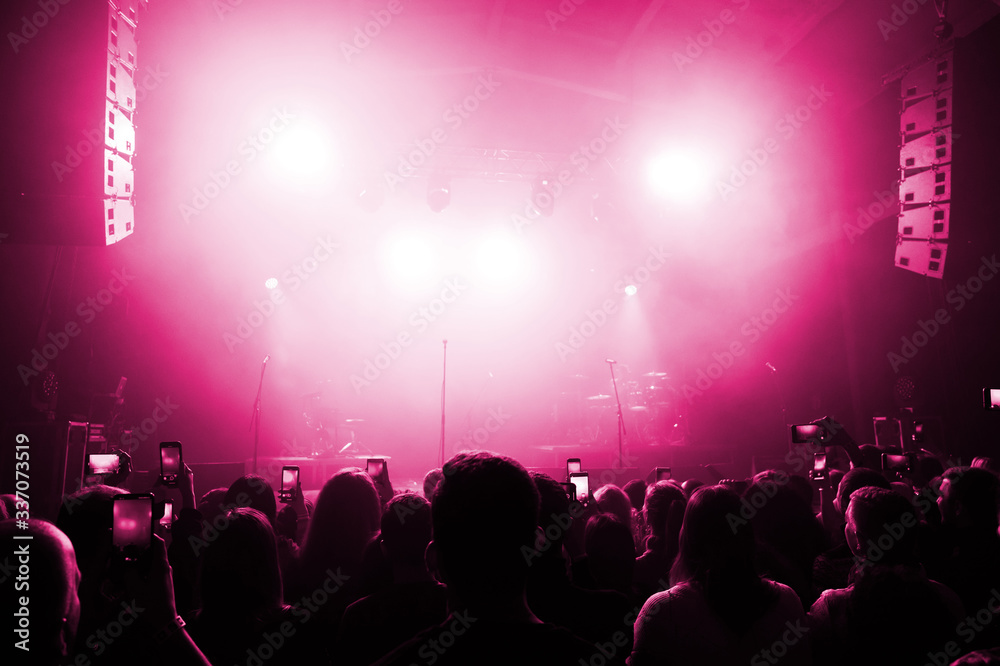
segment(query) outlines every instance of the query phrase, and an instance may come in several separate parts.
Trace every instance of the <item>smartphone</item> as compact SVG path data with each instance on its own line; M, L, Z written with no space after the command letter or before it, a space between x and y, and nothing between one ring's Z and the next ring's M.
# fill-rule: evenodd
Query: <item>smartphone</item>
M576 486L572 483L566 482L568 483L560 483L564 490L570 502L576 501Z
M279 493L279 500L284 503L289 503L296 499L296 495L298 487L300 474L300 468L297 466L286 466L282 467L281 486Z
M121 551L127 560L137 559L152 545L153 525L153 494L121 494L113 496L113 516L112 537L113 545Z
M171 530L173 519L173 502L168 500L163 503L163 514L159 521L162 528L166 530Z
M983 388L983 400L984 408L988 410L1000 410L1000 388Z
M106 453L102 454L96 453L89 453L87 456L87 462L88 472L90 475L113 474L119 472L120 458L117 453Z
M567 479L573 474L582 472L582 466L580 458L568 458L566 462L566 477Z
M163 484L171 487L176 486L183 466L182 457L182 450L180 442L161 442L160 447L161 479Z
M655 481L666 481L671 479L671 468L667 467L656 467L655 470Z
M589 503L590 496L589 485L589 472L579 472L570 474L569 481L575 488L575 496L578 501L584 504Z
M384 459L367 459L366 471L369 476L374 479L382 475L385 467L385 463Z
M824 480L828 478L827 467L827 455L824 451L820 453L815 453L813 459L814 463L810 475L813 480Z
M882 467L883 471L889 471L901 474L906 473L911 471L912 465L911 457L908 455L882 454Z
M813 443L824 435L822 426L818 424L801 424L791 426L791 441L796 444Z

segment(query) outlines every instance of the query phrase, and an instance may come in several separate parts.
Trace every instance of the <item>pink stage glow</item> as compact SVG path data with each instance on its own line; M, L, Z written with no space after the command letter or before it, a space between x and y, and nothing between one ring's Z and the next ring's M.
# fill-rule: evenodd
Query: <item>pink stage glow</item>
M711 196L715 167L705 153L696 149L682 149L674 148L649 160L647 171L647 182L655 194L672 203L687 205L703 202Z
M58 357L58 371L96 388L130 376L127 420L150 423L158 400L180 405L132 453L137 470L158 467L157 441L183 440L185 461L245 461L253 448L247 425L266 355L260 455L291 457L355 440L390 459L392 474L415 479L438 463L444 343L447 339L446 456L471 446L497 450L537 467L558 468L569 450L583 450L594 466L612 463L618 439L606 396L613 393L607 359L615 359L635 428L631 447L649 457L663 454L664 429L681 430L690 451L722 446L781 454L786 444L783 420L849 413L862 423L861 402L892 406L890 371L862 353L869 337L896 343L901 335L887 324L904 307L872 286L891 282L878 268L894 231L890 212L849 240L842 228L896 181L894 107L865 124L855 116L882 89L881 76L922 51L918 23L935 13L928 8L885 41L875 26L894 3L695 2L691 3L561 3L576 9L553 26L538 3L411 2L363 48L345 49L381 5L292 1L233 3L221 18L208 3L150 2L139 69L159 67L138 100L137 233L99 255L81 254L62 318L53 313L51 326L89 325ZM34 271L41 303L51 258L27 255L9 265ZM450 202L439 214L428 209L428 183L439 176L449 182ZM531 188L544 178L552 205L539 212ZM30 321L21 336L29 362L39 322ZM719 34L699 35L725 11L734 17ZM128 286L113 293L107 284L124 266ZM42 311L11 289L17 310ZM591 213L596 194L603 207L597 221ZM358 205L362 188L376 204ZM853 309L857 294L873 299Z

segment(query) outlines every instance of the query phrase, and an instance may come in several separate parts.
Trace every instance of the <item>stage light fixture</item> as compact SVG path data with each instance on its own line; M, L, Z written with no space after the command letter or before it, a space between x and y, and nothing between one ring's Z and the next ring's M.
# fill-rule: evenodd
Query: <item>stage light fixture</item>
M634 296L638 290L636 286L632 284L630 284L625 287L624 291L627 296Z
M270 277L265 282L265 287L270 290L275 289L278 285L278 279L274 277Z

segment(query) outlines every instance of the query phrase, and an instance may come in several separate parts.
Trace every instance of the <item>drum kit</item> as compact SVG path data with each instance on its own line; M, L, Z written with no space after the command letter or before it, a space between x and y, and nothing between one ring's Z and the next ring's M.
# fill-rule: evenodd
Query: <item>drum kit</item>
M617 373L617 394L620 401L628 439L633 443L653 447L685 444L688 436L687 414L683 399L665 371L651 371L639 374L631 373L627 366L619 365ZM558 443L605 446L617 443L617 407L615 386L609 378L605 390L587 396L584 387L590 386L588 377L579 374L568 377L570 389L559 394L553 406L551 436Z
M365 426L365 419L357 418L347 418L341 410L335 407L332 392L323 389L326 382L320 382L318 386L319 390L301 395L301 418L297 434L299 448L310 457L352 457L372 455L371 450L362 442L361 433Z

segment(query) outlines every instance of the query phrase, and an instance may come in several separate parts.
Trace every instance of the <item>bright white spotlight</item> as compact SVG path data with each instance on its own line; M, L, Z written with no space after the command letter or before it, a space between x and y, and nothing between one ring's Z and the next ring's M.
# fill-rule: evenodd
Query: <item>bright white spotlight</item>
M711 195L712 173L712 165L706 153L694 150L673 149L653 159L648 163L647 180L650 186L658 195L675 203L690 204L706 199Z
M637 287L633 284L628 284L624 289L625 294L628 296L634 296L637 292Z
M278 279L274 277L270 277L265 282L265 287L270 290L275 289L278 285Z
M515 286L520 283L524 276L525 263L522 249L515 240L504 234L498 234L486 238L481 241L476 256L476 268L480 279L486 286L497 287Z
M413 233L399 232L385 243L383 253L383 271L387 278L396 286L405 289L421 290L434 283L438 278L434 269L438 263L434 246L427 240Z
M331 165L331 148L329 136L321 128L307 124L293 124L275 135L273 150L275 162L282 171L297 177L306 177L315 176L327 170Z

